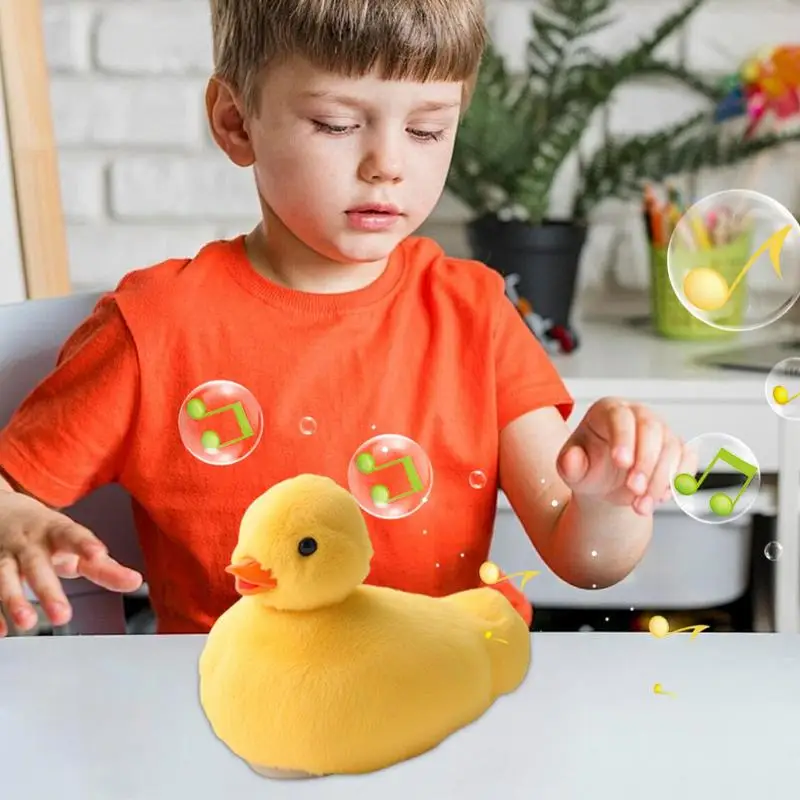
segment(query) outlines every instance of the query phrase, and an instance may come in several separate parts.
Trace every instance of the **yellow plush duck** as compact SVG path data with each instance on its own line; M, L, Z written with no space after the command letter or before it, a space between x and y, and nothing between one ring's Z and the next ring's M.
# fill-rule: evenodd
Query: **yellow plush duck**
M383 768L429 751L454 732L481 716L500 695L514 691L525 678L530 662L530 633L524 621L499 591L484 587L441 598L364 585L373 553L364 517L353 497L329 477L302 475L279 483L255 500L244 515L230 567L241 598L218 619L210 632L199 662L201 704L217 737L257 772L274 778L364 773Z

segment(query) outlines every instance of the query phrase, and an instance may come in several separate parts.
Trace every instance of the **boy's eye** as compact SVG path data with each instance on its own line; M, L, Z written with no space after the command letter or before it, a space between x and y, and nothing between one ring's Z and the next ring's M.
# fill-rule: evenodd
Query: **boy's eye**
M345 134L357 128L357 125L350 126L340 125L333 125L314 120L310 120L317 130L326 133L334 135L340 135Z
M337 125L326 123L316 120L311 120L316 130L330 135L339 136L346 135L358 129L360 125ZM427 131L411 128L406 129L410 135L419 141L431 142L436 141L441 141L444 137L444 130L432 131Z
M413 137L423 141L439 141L443 139L444 135L444 130L432 131L426 131L409 128L408 131Z

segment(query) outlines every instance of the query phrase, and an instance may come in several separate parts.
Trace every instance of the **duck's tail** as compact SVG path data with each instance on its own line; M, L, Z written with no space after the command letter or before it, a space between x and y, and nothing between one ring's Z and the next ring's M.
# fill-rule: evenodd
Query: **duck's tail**
M507 598L493 588L484 587L458 593L447 598L470 612L476 619L479 635L483 636L491 665L495 697L512 692L522 683L530 666L531 654L531 638L528 626Z

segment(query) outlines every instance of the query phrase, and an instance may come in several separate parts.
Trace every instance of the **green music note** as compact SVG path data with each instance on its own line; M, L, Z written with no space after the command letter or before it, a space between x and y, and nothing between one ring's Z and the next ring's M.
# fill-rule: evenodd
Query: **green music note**
M724 448L721 447L699 480L687 473L683 473L676 476L673 484L677 492L683 495L694 495L702 485L715 463L719 460L723 461L746 477L746 481L733 500L725 493L719 492L711 496L709 503L712 512L719 516L727 516L731 514L736 504L758 472L758 467L745 461Z
M237 443L254 435L254 430L247 416L241 400L237 402L209 411L202 400L198 398L193 398L186 403L186 413L191 419L198 421L228 411L232 411L236 419L241 435L222 443L219 435L215 430L205 430L201 436L201 445L207 451L219 450Z
M423 491L424 487L411 456L404 456L377 466L374 457L368 453L360 453L356 459L356 467L363 475L368 475L398 464L402 465L411 488L411 489L391 497L388 487L382 484L376 484L371 488L370 493L373 502L378 506L386 505L416 493Z

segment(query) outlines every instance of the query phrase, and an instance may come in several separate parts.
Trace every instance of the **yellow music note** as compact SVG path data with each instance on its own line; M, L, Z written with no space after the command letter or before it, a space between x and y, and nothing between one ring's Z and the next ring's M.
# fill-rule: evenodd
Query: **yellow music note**
M369 475L398 464L402 465L411 488L405 492L392 496L388 487L382 484L377 484L371 487L370 495L376 506L384 506L424 490L423 482L410 455L405 456L391 460L380 465L376 465L375 458L369 453L365 452L359 454L356 459L356 467L363 475Z
M485 631L484 635L486 639L493 639L493 640L501 643L508 644L507 641L498 637L494 637L492 631Z
M697 267L689 270L684 279L683 288L686 298L693 306L702 311L709 312L719 310L728 302L741 281L760 256L767 251L778 278L782 280L780 257L785 240L793 226L789 224L770 236L753 254L729 287L725 278L716 270L709 267Z
M800 397L800 392L790 396L786 387L781 385L779 385L774 387L773 392L773 398L778 405L785 405Z
M665 691L660 683L655 683L653 686L653 692L654 694L674 696L674 693L672 692Z
M524 588L526 582L541 572L532 570L513 573L509 575L501 576L501 572L498 566L492 562L486 560L479 569L479 575L484 584L491 585L516 577L523 576L523 580L520 585L520 589Z
M201 446L208 451L219 450L237 443L253 436L255 432L247 416L241 400L209 411L202 400L198 398L193 398L187 402L185 410L187 414L192 420L199 421L206 418L229 411L233 413L240 431L240 435L222 443L219 435L215 430L205 430L201 436Z
M671 635L683 632L692 631L690 639L694 639L703 631L710 628L706 625L701 625L689 626L670 631L668 621L662 616L654 616L649 621L648 628L650 633L657 638L664 638Z
M731 514L736 504L758 472L758 466L750 464L724 448L721 447L699 480L687 473L682 473L676 476L673 482L674 487L677 492L686 496L695 494L702 485L715 463L719 460L724 462L746 477L745 482L733 500L723 492L714 493L709 500L709 505L713 513L719 516L727 516Z

